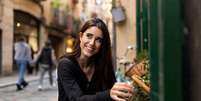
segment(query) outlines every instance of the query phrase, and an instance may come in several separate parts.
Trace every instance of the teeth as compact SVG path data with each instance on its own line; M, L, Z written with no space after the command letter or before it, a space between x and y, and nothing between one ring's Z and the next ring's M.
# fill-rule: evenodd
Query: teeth
M87 47L88 50L92 51L93 49L94 48Z
M85 45L85 48L89 51L93 51L95 49L91 46Z

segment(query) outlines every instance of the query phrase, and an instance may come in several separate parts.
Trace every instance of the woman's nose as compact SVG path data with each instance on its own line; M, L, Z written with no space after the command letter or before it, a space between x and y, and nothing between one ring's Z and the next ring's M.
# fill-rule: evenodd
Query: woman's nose
M94 45L95 43L95 39L91 39L89 43L91 44L89 45Z

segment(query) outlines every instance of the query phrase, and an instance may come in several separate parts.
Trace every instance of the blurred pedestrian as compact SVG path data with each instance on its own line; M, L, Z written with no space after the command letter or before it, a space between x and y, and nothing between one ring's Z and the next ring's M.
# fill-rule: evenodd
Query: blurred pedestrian
M31 61L31 51L30 46L26 43L25 38L24 36L20 36L16 43L14 44L15 54L14 58L16 62L17 66L19 70L19 75L18 80L16 84L17 88L17 90L21 90L27 86L28 84L25 80L25 74L28 63Z
M55 66L55 61L56 61L53 48L51 47L51 43L49 40L45 42L45 45L40 51L37 58L37 63L39 67L40 71L39 85L38 88L39 91L43 89L43 82L45 73L48 72L49 76L49 82L51 86L54 86L53 77L52 72L54 64Z

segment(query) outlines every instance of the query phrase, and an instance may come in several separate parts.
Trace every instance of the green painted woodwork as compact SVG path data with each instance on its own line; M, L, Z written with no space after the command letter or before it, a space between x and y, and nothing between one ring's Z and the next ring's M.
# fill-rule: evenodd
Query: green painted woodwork
M158 61L159 59L158 48L159 44L158 31L158 19L157 4L157 0L152 0L154 1L150 2L150 20L149 24L151 37L150 38L150 58L151 56L150 63L151 68L150 66L151 78L151 86L152 84L151 91L151 101L159 101L159 65Z
M140 25L141 19L141 13L140 8L141 8L140 4L140 0L136 0L136 16L137 14L136 19L136 25L137 39L137 52L140 52L142 47L141 44L142 44L141 41L141 23Z
M137 51L138 53L144 50L148 50L149 44L148 29L148 0L139 0L135 1L137 2L136 10L137 8L136 14L137 12L136 16L137 15L136 19L137 23Z
M148 3L147 5L148 1L149 0L142 0L142 20L141 18L142 22L142 27L143 25L142 30L142 35L143 33L142 37L143 35L142 39L143 45L143 51L144 49L148 50L148 42L149 42L148 38L149 40L148 35Z
M151 97L151 101L183 101L182 84L182 61L181 63L182 41L183 40L182 31L181 18L180 1L178 0L154 0L150 1L150 27L151 41L150 45L151 45L150 51L151 59L151 78L152 88Z
M183 101L182 98L182 64L181 60L182 48L182 34L181 17L180 4L179 0L167 0L163 2L162 6L163 11L162 15L164 20L164 27L163 31L164 35L164 47L163 51L164 59L163 65L164 63L164 77L165 101Z

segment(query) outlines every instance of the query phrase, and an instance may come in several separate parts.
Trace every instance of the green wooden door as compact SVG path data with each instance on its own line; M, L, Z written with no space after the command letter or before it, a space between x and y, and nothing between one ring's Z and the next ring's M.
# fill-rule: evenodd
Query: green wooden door
M182 61L181 60L183 36L182 30L181 19L180 0L150 0L150 5L149 9L150 13L150 20L149 24L150 30L150 45L151 67L151 78L152 88L151 97L151 101L183 101L182 84Z
M136 10L137 15L136 13L137 16L136 18L137 24L137 51L138 53L144 50L148 50L149 48L149 40L148 25L148 0L137 0L136 3L137 4L136 8L137 12Z

